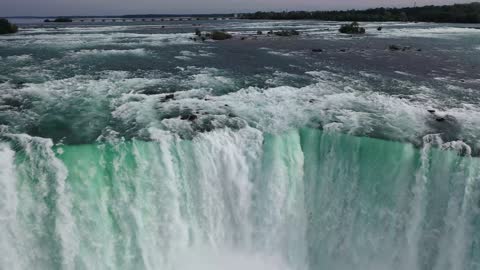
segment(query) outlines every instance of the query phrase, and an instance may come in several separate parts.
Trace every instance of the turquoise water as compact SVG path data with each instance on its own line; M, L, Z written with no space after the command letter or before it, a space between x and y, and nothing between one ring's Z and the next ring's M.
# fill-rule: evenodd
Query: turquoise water
M24 150L15 154L10 146L2 144L2 233L2 265L14 265L14 269L298 269L477 269L480 236L477 232L480 170L480 161L476 158L462 157L453 151L435 149L436 140L428 141L422 150L406 144L328 133L312 129L293 130L280 135L265 134L249 128L240 131L224 130L203 134L190 141L167 134L159 135L156 141L146 142L137 140L114 143L53 147L46 141L29 137L20 138L18 143Z
M375 23L367 24L367 35L359 38L339 35L336 22L234 21L202 21L200 27L187 22L150 23L46 25L36 22L22 22L20 34L0 37L0 269L81 270L99 269L152 270L245 270L480 270L480 159L480 76L480 32L465 25L386 23L381 33ZM225 28L236 38L225 42L196 42L191 39L196 26L206 30ZM282 39L271 36L253 37L257 30L292 28L302 31L299 37ZM392 52L386 49L391 43L414 48L408 51ZM312 53L311 48L324 48L322 53Z

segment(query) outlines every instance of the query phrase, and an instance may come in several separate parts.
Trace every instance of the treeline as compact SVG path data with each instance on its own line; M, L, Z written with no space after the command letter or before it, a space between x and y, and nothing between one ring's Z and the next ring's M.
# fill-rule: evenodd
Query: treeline
M10 23L7 19L1 18L0 19L0 35L7 34L12 34L17 32L18 31L18 27L15 25Z
M403 8L378 8L363 10L333 11L315 11L311 12L305 11L277 12L259 12L247 14L242 14L240 18L247 19L257 19L286 20L302 20L306 19L336 21L406 21L456 23L480 23L480 2L466 4L460 4L440 6L430 6Z
M161 18L166 17L164 18L177 17L197 17L201 18L210 17L233 17L233 14L135 14L133 15L124 15L119 17L124 18Z

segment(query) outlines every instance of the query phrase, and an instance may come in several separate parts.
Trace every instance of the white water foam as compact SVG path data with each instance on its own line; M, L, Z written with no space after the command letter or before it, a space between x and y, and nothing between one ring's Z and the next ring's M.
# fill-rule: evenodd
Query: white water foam
M3 256L0 256L0 266L5 266L9 265L13 270L25 268L20 257L23 255L15 248L17 240L18 242L22 237L17 218L18 199L17 188L18 182L14 165L15 153L6 143L0 143L0 231L2 232L0 236L0 252Z
M70 53L70 56L75 57L96 57L117 56L121 56L130 55L143 57L149 55L148 51L142 48L137 49L115 50L101 50L97 49L87 50L81 50L73 52Z
M0 37L0 41L2 40L9 41L4 43L0 42L0 47L5 46L28 47L47 47L64 49L79 48L90 48L93 46L110 46L113 44L122 47L133 47L146 46L159 47L182 44L195 44L194 40L189 40L194 34L180 33L175 33L169 34L165 33L153 34L144 34L117 32L111 32L107 33L75 33L53 34L18 35Z

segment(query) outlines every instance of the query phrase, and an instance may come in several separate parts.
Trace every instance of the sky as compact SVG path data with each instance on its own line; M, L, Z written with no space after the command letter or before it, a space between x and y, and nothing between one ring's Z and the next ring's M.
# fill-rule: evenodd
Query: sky
M6 17L21 16L46 16L101 15L149 14L190 14L213 13L235 13L259 11L306 10L357 9L375 7L396 7L413 6L415 0L302 0L174 0L176 1L168 0L0 0L0 16ZM434 4L446 4L472 2L475 1L457 0L416 0L418 6Z

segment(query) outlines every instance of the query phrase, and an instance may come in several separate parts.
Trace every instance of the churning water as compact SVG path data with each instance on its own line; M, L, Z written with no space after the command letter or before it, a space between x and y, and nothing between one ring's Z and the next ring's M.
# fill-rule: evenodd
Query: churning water
M377 24L368 24L365 38L337 35L338 23L316 22L234 21L202 22L197 27L188 22L150 23L43 25L38 23L24 24L20 34L0 37L0 269L52 269L279 270L480 270L480 106L480 51L480 31L457 25L386 23L382 32L376 32ZM234 33L234 41L199 43L191 39L194 28L225 29ZM257 30L295 28L303 32L299 38L252 36ZM389 43L412 47L404 51L394 52L387 50ZM321 54L310 51L322 47Z

